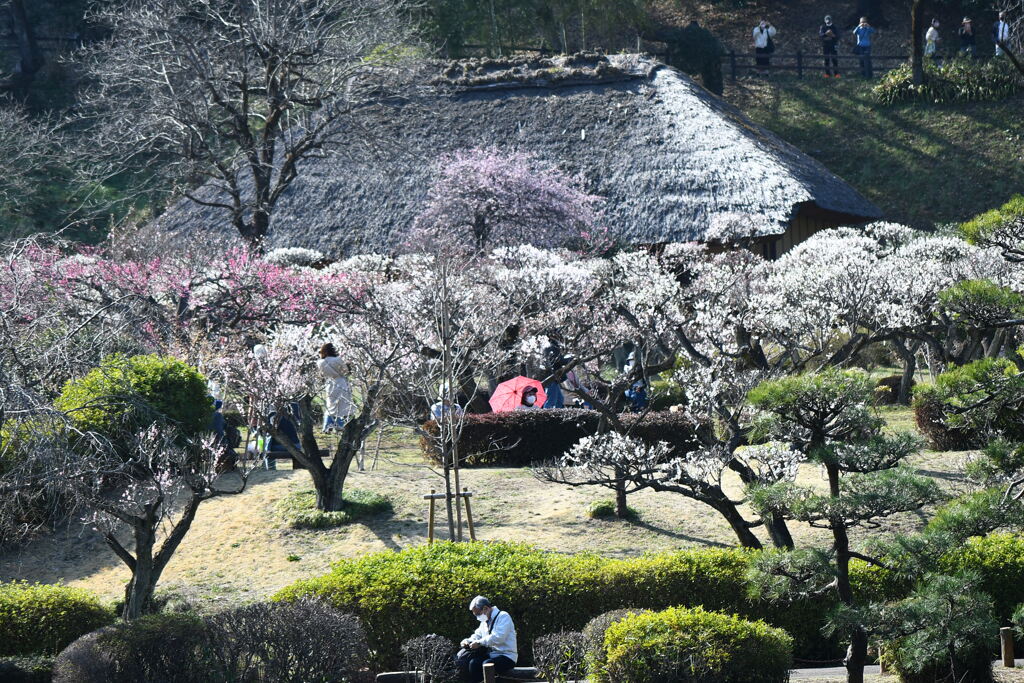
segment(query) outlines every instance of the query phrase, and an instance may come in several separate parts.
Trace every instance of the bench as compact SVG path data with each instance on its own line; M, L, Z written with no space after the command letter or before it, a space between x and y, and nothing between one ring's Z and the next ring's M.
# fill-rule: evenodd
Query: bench
M493 664L484 664L484 683L508 683L513 681L524 682L541 682L537 670L532 667L516 667L502 674L496 676L493 670ZM376 683L420 683L421 679L419 670L409 672L391 672L381 673L376 676Z

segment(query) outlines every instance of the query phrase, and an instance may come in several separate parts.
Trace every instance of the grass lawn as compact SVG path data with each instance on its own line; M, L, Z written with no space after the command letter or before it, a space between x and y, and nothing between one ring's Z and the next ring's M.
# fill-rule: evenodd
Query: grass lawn
M951 105L905 105L885 108L875 102L868 83L852 76L838 81L824 80L816 73L811 77L774 76L768 81L740 78L736 84L727 84L725 97L755 120L828 167L882 209L887 219L920 227L964 220L1005 202L1011 195L1024 191L1024 95L1004 102Z
M204 611L260 599L298 579L322 574L339 558L418 545L427 541L426 502L420 497L431 489L442 490L442 480L423 461L409 434L389 432L384 441L385 450L376 469L351 473L347 486L386 495L395 512L373 516L337 529L291 529L275 510L278 502L299 491L312 488L308 474L280 461L278 471L257 471L245 493L204 503L192 528L164 573L159 590L176 592L196 600ZM676 494L645 491L630 495L628 503L640 513L637 521L589 519L587 509L594 501L611 498L611 492L597 487L572 488L538 481L527 468L492 468L463 470L463 483L474 491L473 512L479 539L521 541L559 552L593 551L616 558L681 547L734 545L735 538L725 521L709 508ZM109 599L120 597L129 572L94 533L77 526L48 535L19 550L0 555L0 581L24 579L86 587ZM963 454L924 452L912 459L913 465L952 492L963 485L958 473ZM798 545L829 542L826 532L795 523L790 526ZM887 519L885 529L909 530L920 526L927 518L926 513L912 513ZM907 408L887 408L882 413L895 429L913 429L912 416ZM826 487L818 466L804 466L799 481L812 486ZM726 479L727 489L738 498L742 493L738 480ZM855 540L873 531L853 530ZM447 530L438 527L437 537L446 538ZM765 531L757 529L756 533L767 544Z

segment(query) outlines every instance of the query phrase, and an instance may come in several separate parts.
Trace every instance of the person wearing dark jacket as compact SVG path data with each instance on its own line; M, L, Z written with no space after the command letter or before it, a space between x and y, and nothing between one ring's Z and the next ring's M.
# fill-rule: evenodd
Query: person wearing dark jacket
M832 76L836 78L840 78L839 68L837 56L838 34L837 28L833 24L831 16L824 16L824 22L819 29L819 36L821 40L824 63L824 75L826 78Z
M974 56L976 45L976 35L974 31L972 22L970 18L965 17L959 30L960 46L960 52L970 57Z

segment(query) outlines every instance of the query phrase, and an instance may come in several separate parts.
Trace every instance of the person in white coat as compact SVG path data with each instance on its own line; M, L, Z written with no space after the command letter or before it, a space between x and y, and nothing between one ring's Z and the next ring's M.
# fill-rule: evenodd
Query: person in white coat
M322 346L319 351L320 359L317 364L319 369L326 379L325 396L325 410L323 428L323 432L340 431L353 412L353 405L351 385L346 375L348 370L345 364L339 357L336 349L333 344L327 343Z
M774 51L775 48L773 39L777 32L775 27L770 24L767 20L762 20L753 30L752 34L758 72L762 74L766 73L766 69L770 64L770 56Z
M463 681L467 683L481 683L483 679L483 665L492 662L496 674L500 674L513 668L518 658L516 633L514 624L510 615L495 606L484 596L477 596L470 602L470 610L480 624L473 634L461 642L461 649L456 657L456 663Z

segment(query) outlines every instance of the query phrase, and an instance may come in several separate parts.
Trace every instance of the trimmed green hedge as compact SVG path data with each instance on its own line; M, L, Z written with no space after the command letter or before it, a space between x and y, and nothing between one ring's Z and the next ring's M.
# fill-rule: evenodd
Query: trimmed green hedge
M746 574L750 553L739 549L708 549L671 552L621 560L586 554L568 556L537 550L526 545L503 543L442 543L337 562L328 575L298 582L276 594L275 600L294 600L307 595L321 596L339 609L356 614L365 624L371 648L377 652L381 666L395 666L402 642L427 633L437 633L458 642L472 631L475 625L468 611L469 600L478 593L488 596L500 609L508 610L516 624L524 662L530 660L529 643L538 636L559 631L580 631L591 618L617 608L664 609L671 606L697 606L766 620L793 633L803 657L822 658L838 653L838 644L819 633L828 601L808 602L782 609L747 598Z
M509 466L526 466L532 463L560 457L582 438L597 433L599 414L595 411L572 409L557 409L466 415L459 444L464 466L504 465ZM680 414L667 412L651 412L644 415L624 412L620 417L626 427L631 428L634 436L649 442L665 441L673 447L674 455L683 455L698 448L692 424ZM437 424L431 420L422 427L427 436L422 436L420 441L421 449L426 457L439 464L440 455L436 449L434 439L437 433Z
M942 558L940 565L942 573L951 574L969 571L978 573L982 579L979 589L992 597L994 604L994 614L1002 626L1010 625L1012 616L1017 606L1024 602L1024 535L1001 533L971 539L955 551Z
M611 625L605 633L602 669L590 674L595 680L622 683L652 683L662 681L717 681L723 683L780 683L788 681L792 657L792 638L782 629L770 627L762 621L750 622L735 616L697 609L672 608L659 612L648 612L629 616Z
M96 596L86 590L59 585L31 584L24 582L0 583L0 656L47 655L56 654L80 636L113 622L115 617L112 611L103 605Z

